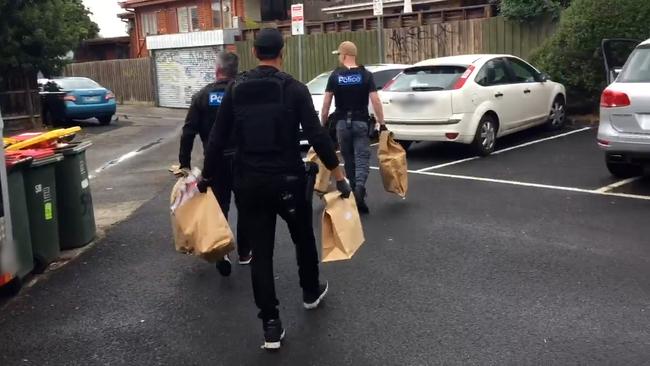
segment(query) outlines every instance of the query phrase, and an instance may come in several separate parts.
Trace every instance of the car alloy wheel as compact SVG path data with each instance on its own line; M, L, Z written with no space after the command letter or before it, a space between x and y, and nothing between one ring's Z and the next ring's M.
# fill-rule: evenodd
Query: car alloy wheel
M564 102L558 98L553 103L549 117L549 124L551 128L556 129L561 128L564 124L566 117L566 110Z
M480 137L482 146L484 151L492 151L496 140L496 133L495 128L493 122L489 120L485 120L481 126Z

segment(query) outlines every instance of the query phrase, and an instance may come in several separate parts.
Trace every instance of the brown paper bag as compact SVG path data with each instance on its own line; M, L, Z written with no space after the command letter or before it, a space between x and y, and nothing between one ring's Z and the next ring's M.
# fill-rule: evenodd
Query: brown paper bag
M327 262L350 259L365 241L362 225L353 194L347 199L342 198L339 191L325 194L323 198L326 205L322 219L322 262Z
M402 146L393 139L392 133L383 130L380 134L378 150L378 156L380 168L380 172L385 190L389 192L397 194L402 197L406 196L408 188L408 173L406 153Z
M308 152L305 160L311 162L317 163L319 167L319 171L316 177L314 188L314 191L317 193L324 194L335 190L335 185L331 177L331 172L322 162L312 147ZM339 152L337 152L337 156L341 162L342 158Z
M173 211L171 218L176 250L183 253L193 254L204 259L209 262L216 262L234 249L234 236L228 224L212 191L209 189L205 195L199 193L194 195ZM172 204L178 195L179 189L185 182L180 178L172 191Z

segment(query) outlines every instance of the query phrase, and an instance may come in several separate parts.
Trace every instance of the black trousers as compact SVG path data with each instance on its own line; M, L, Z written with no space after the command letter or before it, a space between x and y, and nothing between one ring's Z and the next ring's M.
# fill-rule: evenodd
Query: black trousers
M234 154L225 154L221 164L216 171L216 177L211 187L216 197L224 216L228 219L231 201L231 196L234 191ZM240 215L238 215L238 224L236 229L237 235L237 251L240 256L248 256L252 249L247 243L245 237L246 236L241 234L246 231L240 220Z
M251 271L253 288L256 305L260 310L258 317L264 320L279 318L278 305L274 283L273 257L277 215L287 223L295 247L300 283L303 291L314 292L318 290L319 279L318 256L313 228L311 198L306 195L306 179L305 175L291 176L240 173L235 180L235 194L239 215L239 224L249 229L241 233L245 237L245 241L252 244L253 258Z

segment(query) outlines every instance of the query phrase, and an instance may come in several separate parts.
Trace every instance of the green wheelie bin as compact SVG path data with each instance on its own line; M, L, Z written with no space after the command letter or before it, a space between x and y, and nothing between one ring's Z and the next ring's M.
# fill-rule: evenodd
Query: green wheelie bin
M59 257L60 249L57 217L56 176L55 171L56 165L64 158L59 154L55 154L51 151L43 150L34 150L32 154L33 160L30 167L24 171L26 199L29 216L30 229L35 266L34 271L41 274L48 265Z
M26 199L24 179L24 171L29 168L33 158L20 155L6 155L6 160L8 187L13 238L15 242L18 265L17 276L23 278L34 270L34 260L29 222L29 216Z
M63 156L63 160L56 167L56 187L58 210L59 237L61 249L71 249L81 247L89 243L95 238L96 232L95 218L85 153L92 144L88 142L72 143L55 151Z

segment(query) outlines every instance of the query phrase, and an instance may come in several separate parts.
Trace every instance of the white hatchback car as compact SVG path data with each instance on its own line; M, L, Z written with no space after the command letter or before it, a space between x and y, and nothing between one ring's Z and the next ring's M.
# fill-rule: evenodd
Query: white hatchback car
M564 125L566 117L566 93L563 85L550 81L549 77L519 58L508 55L463 55L422 61L405 70L386 85L380 93L384 109L386 124L406 149L415 141L447 141L473 145L477 153L484 156L493 152L497 138L538 125L547 124L552 129L559 129Z

